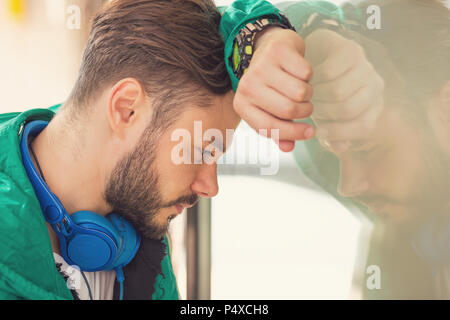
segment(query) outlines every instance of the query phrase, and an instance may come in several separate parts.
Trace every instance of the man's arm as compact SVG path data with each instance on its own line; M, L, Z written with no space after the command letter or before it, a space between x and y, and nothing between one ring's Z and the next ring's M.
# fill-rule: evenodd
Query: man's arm
M275 70L274 59L261 53L259 60L257 54L259 48L267 49L265 42L275 41L284 42L290 41L294 44L289 50L295 54L295 44L304 45L303 42L310 34L319 29L330 29L344 34L353 27L360 17L359 9L351 5L345 11L328 1L299 1L279 4L277 9L266 1L236 1L231 7L220 9L225 14L221 26L226 43L225 58L230 76L233 82L233 87L238 87L235 99L235 108L241 116L245 120L255 129L261 128L265 125L287 130L291 135L286 148L279 147L284 151L289 151L293 149L293 141L302 139L302 133L308 128L306 124L312 127L314 124L305 108L308 104L309 97L292 104L296 107L291 109L291 119L288 112L283 115L286 105L293 102L280 95L276 97L271 105L267 104L268 98L263 94L271 90L269 86L264 87L263 78L258 72L252 77L250 71L239 80L234 75L229 64L229 58L232 53L232 45L235 35L245 23L256 19L259 12L283 13L287 17L298 33L294 36L286 30L276 31L277 27L263 31L255 46L255 54L250 65L249 69L255 69L259 66L266 70ZM321 147L316 139L297 144L294 154L298 164L304 173L346 204L346 199L341 198L336 191L338 176L338 166L337 159ZM346 27L346 30L335 30L331 27L329 28L323 23L324 19L338 22ZM301 78L290 81L278 81L281 87L288 88L291 83L300 80L300 86L307 87L308 81L301 82ZM286 62L290 65L296 65L304 56L299 49L295 58ZM293 127L289 120L296 120L307 117L298 124L305 127ZM249 86L254 93L254 97L244 91ZM265 74L273 78L275 73L271 71ZM265 10L257 11L257 5L263 6ZM258 111L260 116L252 116ZM352 208L356 205L348 203ZM301 70L300 66L293 69ZM310 112L313 106L309 104ZM307 69L306 63L304 69Z
M315 131L313 124L307 121L299 122L293 120L308 118L313 113L313 106L310 101L312 97L313 90L309 82L312 76L312 69L308 61L304 58L305 48L302 36L306 37L310 30L316 27L311 21L311 15L318 15L343 20L343 14L336 5L326 1L305 1L283 4L284 14L288 14L288 20L295 23L298 33L278 27L272 27L262 31L256 37L251 51L253 55L246 73L239 78L234 74L229 57L236 56L234 42L237 34L248 23L254 23L256 19L269 16L277 18L282 21L279 9L267 1L259 0L247 1L237 0L230 7L221 9L223 15L220 28L225 42L225 61L233 88L236 92L233 104L236 112L253 128L259 133L271 138L277 143L282 151L292 151L297 140L308 140L314 137ZM232 61L240 61L239 56ZM312 19L317 22L321 19Z
M352 117L354 113L364 115L364 113L359 111L370 105L381 96L382 87L378 86L380 78L376 73L362 72L369 69L364 67L374 60L369 56L373 53L380 54L380 50L357 33L364 23L361 9L351 4L347 4L341 8L327 1L301 1L299 2L282 4L279 8L288 18L305 41L308 51L306 57L313 67L314 71L314 77L312 83L314 90L314 110L313 117L329 116L328 123L333 124L332 120L347 114ZM355 211L355 204L339 195L336 190L339 177L339 163L335 156L328 152L320 145L318 140L314 139L297 145L293 153L300 169L310 178L338 199L351 210ZM321 100L333 100L333 94L348 91L355 86L367 88L361 91L368 93L363 95L350 95L347 100L336 96L336 103L323 104ZM337 73L342 66L358 75L358 82L346 78ZM326 74L336 73L333 77L336 81L324 81ZM328 129L333 133L337 132L334 127ZM361 123L367 123L367 121L355 121L356 124ZM315 122L316 129L323 127ZM312 118L305 120L313 124ZM364 210L359 205L357 211ZM375 70L380 71L379 67L375 65ZM361 55L361 47L365 49ZM320 130L317 138L321 136Z
M271 16L278 17L281 22L281 18L279 15L280 10L269 2L265 0L236 0L228 7L221 7L222 17L220 28L225 44L225 61L234 91L236 92L239 80L235 75L232 70L229 59L232 55L234 40L239 32L247 23L254 22L259 18L263 16Z
M312 111L312 104L308 102L312 95L312 89L308 82L311 78L312 72L310 65L304 58L304 44L302 38L292 30L272 26L257 32L250 55L252 55L248 68L244 67L246 72L239 74L239 80L233 72L229 57L236 52L233 44L236 36L247 23L254 23L257 19L262 17L281 22L285 25L278 9L267 1L258 0L254 1L247 1L237 0L224 11L221 23L221 30L225 43L225 62L236 94L233 104L235 111L253 128L261 134L274 139L282 151L291 151L296 140L311 139L314 134L314 129L310 124L293 122L294 119L309 117ZM248 28L255 30L254 25Z

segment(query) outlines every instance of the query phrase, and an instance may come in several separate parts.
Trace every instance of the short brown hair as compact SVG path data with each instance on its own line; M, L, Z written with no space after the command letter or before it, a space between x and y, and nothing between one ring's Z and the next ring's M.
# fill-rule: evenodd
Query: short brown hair
M70 105L80 108L89 104L103 88L127 77L136 78L143 86L146 93L161 105L176 100L185 102L203 96L203 102L209 101L205 97L224 94L231 90L231 84L224 61L224 43L219 30L221 15L212 0L115 0L106 5L94 18L88 42L83 57L78 79L68 101Z

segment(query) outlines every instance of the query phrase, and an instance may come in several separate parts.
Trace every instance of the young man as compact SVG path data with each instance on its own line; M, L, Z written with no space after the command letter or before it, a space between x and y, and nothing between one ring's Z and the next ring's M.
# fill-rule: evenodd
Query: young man
M194 136L194 121L201 121L204 131L214 128L222 133L237 126L241 118L233 111L234 89L247 68L247 80L240 89L238 107L244 105L251 109L243 117L257 125L262 118L264 128L280 128L280 149L290 149L295 140L311 138L314 133L311 125L293 123L292 119L311 115L312 107L308 101L311 96L310 78L311 68L304 58L304 43L275 7L264 1L237 1L221 15L211 0L164 0L154 1L117 0L110 3L95 17L77 81L70 96L65 103L50 109L35 109L22 113L8 113L0 117L0 299L109 299L116 298L137 299L178 299L178 294L165 235L170 220L197 202L199 197L214 197L218 191L215 161L177 165L173 160L173 151L178 143L171 137L175 129L182 129ZM193 139L181 146L194 158L206 159L217 156L207 147L213 142ZM249 23L253 25L249 39L236 36ZM281 120L269 111L280 105L285 117ZM223 153L232 141L216 141ZM262 64L273 71L272 75L260 75ZM290 85L272 84L273 76ZM258 84L259 95L245 83ZM72 293L68 287L67 279L75 281ZM77 265L82 270L70 269L69 264ZM232 54L236 63L232 66L230 60Z
M365 299L450 299L450 221L448 191L450 186L448 176L450 151L448 141L450 130L448 115L450 104L450 11L442 1L426 0L364 0L339 8L330 3L308 14L303 3L292 4L283 9L290 20L304 38L308 50L306 57L313 67L314 111L312 118L317 126L317 139L298 146L293 153L304 172L332 194L357 215L359 207L374 223L369 255L359 284L363 289ZM380 283L375 286L367 285L367 266L379 266Z

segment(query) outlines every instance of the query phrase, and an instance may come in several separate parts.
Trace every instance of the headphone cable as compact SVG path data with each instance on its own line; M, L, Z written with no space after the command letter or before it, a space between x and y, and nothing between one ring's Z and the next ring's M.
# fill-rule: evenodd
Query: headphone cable
M81 269L80 271L85 281L86 285L88 289L89 295L91 302L93 299L93 298L90 286L88 281L83 271Z
M116 273L116 278L119 283L120 287L119 298L119 300L123 300L123 282L125 278L124 279L124 274L122 268L122 266L120 266L115 269Z

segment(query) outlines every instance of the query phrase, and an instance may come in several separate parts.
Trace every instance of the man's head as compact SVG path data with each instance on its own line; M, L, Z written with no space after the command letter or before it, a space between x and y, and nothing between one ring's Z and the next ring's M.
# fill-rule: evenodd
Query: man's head
M352 141L347 151L337 154L340 161L340 178L338 190L343 196L351 197L367 206L373 211L398 222L419 221L427 216L448 210L449 202L447 192L449 186L447 174L450 164L450 148L448 143L450 135L450 124L448 120L450 107L450 11L439 1L419 0L409 1L388 0L384 1L362 1L362 8L372 4L380 6L382 30L369 30L364 33L365 37L375 41L383 46L393 67L389 66L384 56L377 56L375 52L366 52L371 58L376 70L383 78L385 82L384 110L378 121L376 133L371 140Z
M82 61L79 77L69 99L62 109L60 114L72 127L81 147L95 153L93 167L97 168L105 203L110 209L126 217L143 235L154 238L161 238L167 230L168 222L184 208L195 204L199 196L212 197L218 193L216 164L176 164L171 160L172 149L177 145L172 139L172 131L182 128L194 135L194 121L202 121L203 129L216 128L225 134L227 128L235 128L240 120L233 110L232 103L234 96L224 62L224 45L219 29L221 16L212 0L117 0L110 3L95 17L87 46ZM184 148L204 154L205 142L192 139Z

